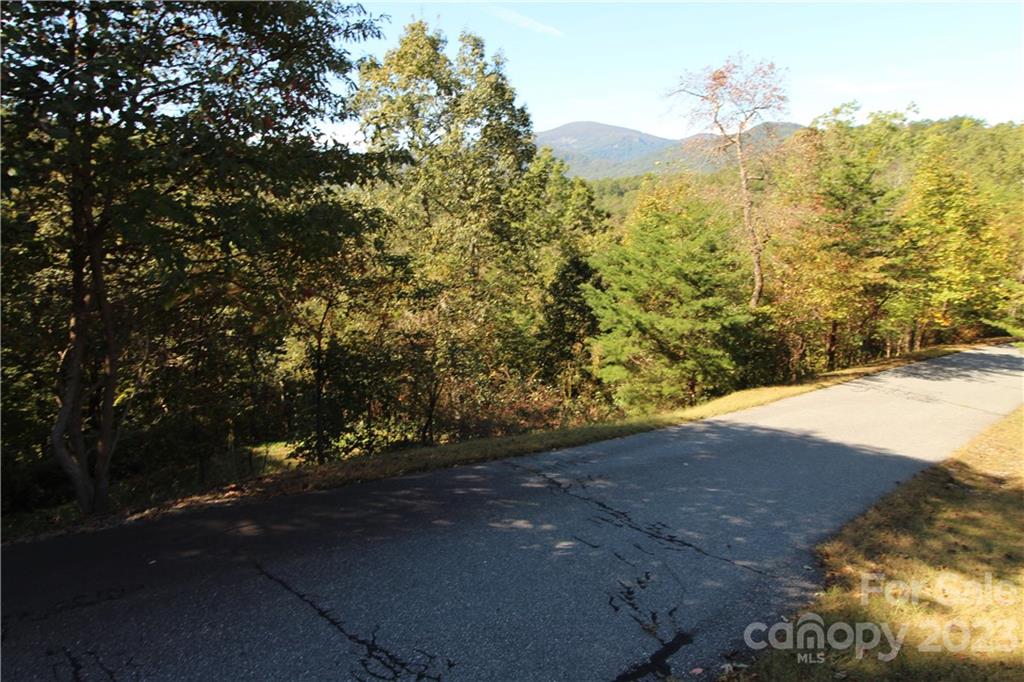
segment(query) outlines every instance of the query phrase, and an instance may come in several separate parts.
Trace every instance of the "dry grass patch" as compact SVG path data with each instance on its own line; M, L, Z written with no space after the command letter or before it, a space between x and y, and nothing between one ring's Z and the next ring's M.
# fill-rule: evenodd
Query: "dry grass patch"
M770 650L749 669L733 678L745 680L968 680L1024 680L1024 407L989 429L946 461L920 473L818 548L829 586L808 609L829 623L888 622L894 631L905 624L908 634L895 660L881 662L871 651L858 661L851 651L829 651L823 664L802 663L795 652ZM875 592L881 586L888 594Z

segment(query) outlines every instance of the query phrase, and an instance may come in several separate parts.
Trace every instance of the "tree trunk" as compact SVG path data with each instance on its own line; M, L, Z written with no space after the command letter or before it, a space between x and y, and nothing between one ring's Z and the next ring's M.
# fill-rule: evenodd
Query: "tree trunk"
M96 448L96 456L94 476L95 482L94 511L102 511L106 506L109 487L109 470L114 448L115 426L115 413L114 408L117 386L118 358L113 315L107 295L104 268L105 253L102 247L103 228L93 225L92 246L90 256L92 283L92 291L100 316L104 347L101 368L103 377L100 410L99 437Z
M324 387L323 346L322 336L317 339L315 366L315 453L317 464L325 464L325 443L323 421L323 399Z
M249 351L248 356L251 374L250 379L250 397L251 403L248 420L249 424L248 468L250 474L254 474L254 468L253 453L259 441L257 419L257 410L260 396L257 360L257 352L255 348L255 339L253 339Z
M832 371L836 369L836 360L838 340L838 321L831 321L830 329L827 340L827 371Z
M428 401L427 409L423 425L421 429L420 436L421 444L426 445L434 445L434 422L437 403L439 399L440 389L439 382L435 381L431 383Z
M326 370L324 360L324 339L327 321L333 302L327 301L316 331L315 388L315 454L317 463L322 464L326 462L326 437L323 416L323 401L326 379L325 374Z
M77 245L73 245L70 258L72 271L72 312L69 323L69 344L62 359L62 388L60 396L60 406L51 431L50 440L58 463L71 480L79 507L83 513L89 513L93 509L94 487L89 475L87 454L80 434L82 385L86 344L85 318L87 307L84 279L85 259L81 249ZM81 222L77 211L73 211L73 232L78 233Z
M749 242L753 273L753 285L749 305L752 310L759 306L764 286L762 260L763 243L753 219L753 202L749 184L749 179L741 131L735 138L740 178L740 183L743 223Z
M104 269L106 221L102 216L98 225L94 214L96 193L92 169L92 151L97 139L97 130L93 125L92 112L71 110L60 115L60 119L70 132L66 151L70 168L68 176L68 202L71 214L69 263L71 271L71 316L69 324L69 344L61 361L60 405L51 430L50 439L58 463L71 480L82 513L90 513L104 506L109 486L109 467L116 437L114 406L117 384L117 356L114 319L107 295ZM87 366L92 366L87 340L90 311L94 307L98 311L103 343L99 369L101 376L98 412L99 424L95 458L92 463L82 430L83 404L92 394L86 391L84 374ZM68 39L66 47L73 63L88 62L95 56L95 46L88 42L80 46L80 6L72 5L68 14ZM70 93L75 100L92 101L96 83L93 79L76 75L71 78ZM90 36L95 30L91 22L84 26Z
M800 364L806 345L802 337L797 337L796 343L790 343L790 382L795 383L799 380L800 374L799 370Z

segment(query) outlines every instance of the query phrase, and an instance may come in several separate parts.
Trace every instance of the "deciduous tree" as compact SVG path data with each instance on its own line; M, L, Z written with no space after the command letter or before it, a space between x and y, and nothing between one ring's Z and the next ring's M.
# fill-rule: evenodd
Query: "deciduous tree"
M721 137L722 150L731 149L735 155L739 180L739 202L753 270L753 282L749 306L755 309L760 303L764 287L764 279L762 257L766 236L755 215L751 172L753 151L748 143L747 136L752 127L769 115L782 112L787 101L780 71L773 62L765 61L748 64L741 54L728 59L724 64L684 75L673 94L697 99L690 115L694 120L708 127Z
M270 254L315 257L339 247L338 235L359 228L353 212L323 188L356 180L366 167L344 147L322 143L318 122L345 115L345 99L333 79L345 80L353 65L344 44L376 33L376 26L358 6L305 2L250 5L227 3L10 3L3 6L3 108L5 229L12 232L9 249L42 249L55 265L23 276L52 277L50 289L39 295L58 296L66 317L65 343L51 366L56 375L58 402L49 440L56 458L73 483L82 510L102 509L107 495L111 462L124 410L125 355L138 341L146 305L172 306L200 291L207 295L256 270L237 267L250 256L271 264Z

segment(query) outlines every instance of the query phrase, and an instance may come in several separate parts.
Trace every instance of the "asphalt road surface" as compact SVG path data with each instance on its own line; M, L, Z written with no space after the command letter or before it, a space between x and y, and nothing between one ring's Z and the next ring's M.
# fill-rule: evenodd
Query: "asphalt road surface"
M598 680L657 679L701 668L710 677L732 651L743 649L742 632L751 621L769 622L805 602L819 585L811 548L908 476L945 456L1022 402L1024 358L1014 347L999 346L959 353L707 421L565 450L221 508L196 511L95 533L5 547L2 554L3 680L55 679Z

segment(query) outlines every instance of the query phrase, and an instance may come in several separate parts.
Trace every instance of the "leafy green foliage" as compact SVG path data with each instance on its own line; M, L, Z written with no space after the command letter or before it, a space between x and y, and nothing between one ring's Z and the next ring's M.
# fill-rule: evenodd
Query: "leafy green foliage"
M906 252L897 306L900 315L927 327L942 329L961 327L998 314L1007 293L1001 285L1006 271L1007 254L1001 252L983 196L970 175L953 164L951 147L947 139L931 131L926 130L911 182L905 229L900 240Z
M687 196L687 187L675 185L647 196L631 219L621 242L593 257L592 263L600 275L600 285L588 288L588 299L597 315L602 333L595 340L595 355L599 362L598 376L613 388L618 404L633 411L693 404L704 396L717 394L732 388L735 367L728 350L728 339L750 316L736 298L737 257L728 244L724 227L709 220L707 209Z
M3 274L17 285L3 292L18 327L39 323L37 334L5 344L5 372L38 372L37 389L58 384L58 406L27 435L21 426L5 436L5 457L30 461L46 437L85 512L104 505L113 453L127 425L138 417L151 424L162 413L188 421L192 440L209 443L214 432L226 440L221 398L237 388L222 378L245 376L228 337L246 328L269 331L281 314L267 272L289 279L296 263L335 253L366 226L361 212L329 188L372 174L373 167L343 147L320 142L317 121L345 116L344 101L331 84L354 66L341 43L377 33L375 25L354 6L302 3L250 7L228 4L69 4L8 3L3 11L4 73L3 105L5 261L17 265ZM253 352L265 355L271 347L264 339Z
M1024 323L1024 199L1019 184L1024 161L1024 126L959 119L911 123L899 114L875 114L859 125L851 106L843 106L777 145L757 127L738 139L760 152L745 168L744 202L734 201L739 170L723 166L713 174L639 177L586 183L548 149L537 150L529 115L518 103L503 61L469 33L450 46L444 35L415 21L385 57L355 66L345 46L379 31L359 6L306 2L258 4L8 3L3 5L3 473L4 512L43 507L75 497L83 511L99 510L114 484L114 499L157 499L147 486L190 492L223 478L226 461L239 477L255 474L254 445L280 441L302 465L376 455L390 450L585 423L695 403L733 389L765 384ZM323 124L357 116L367 148L363 153L324 139ZM754 267L746 225L753 225L765 289L755 310L746 305Z

